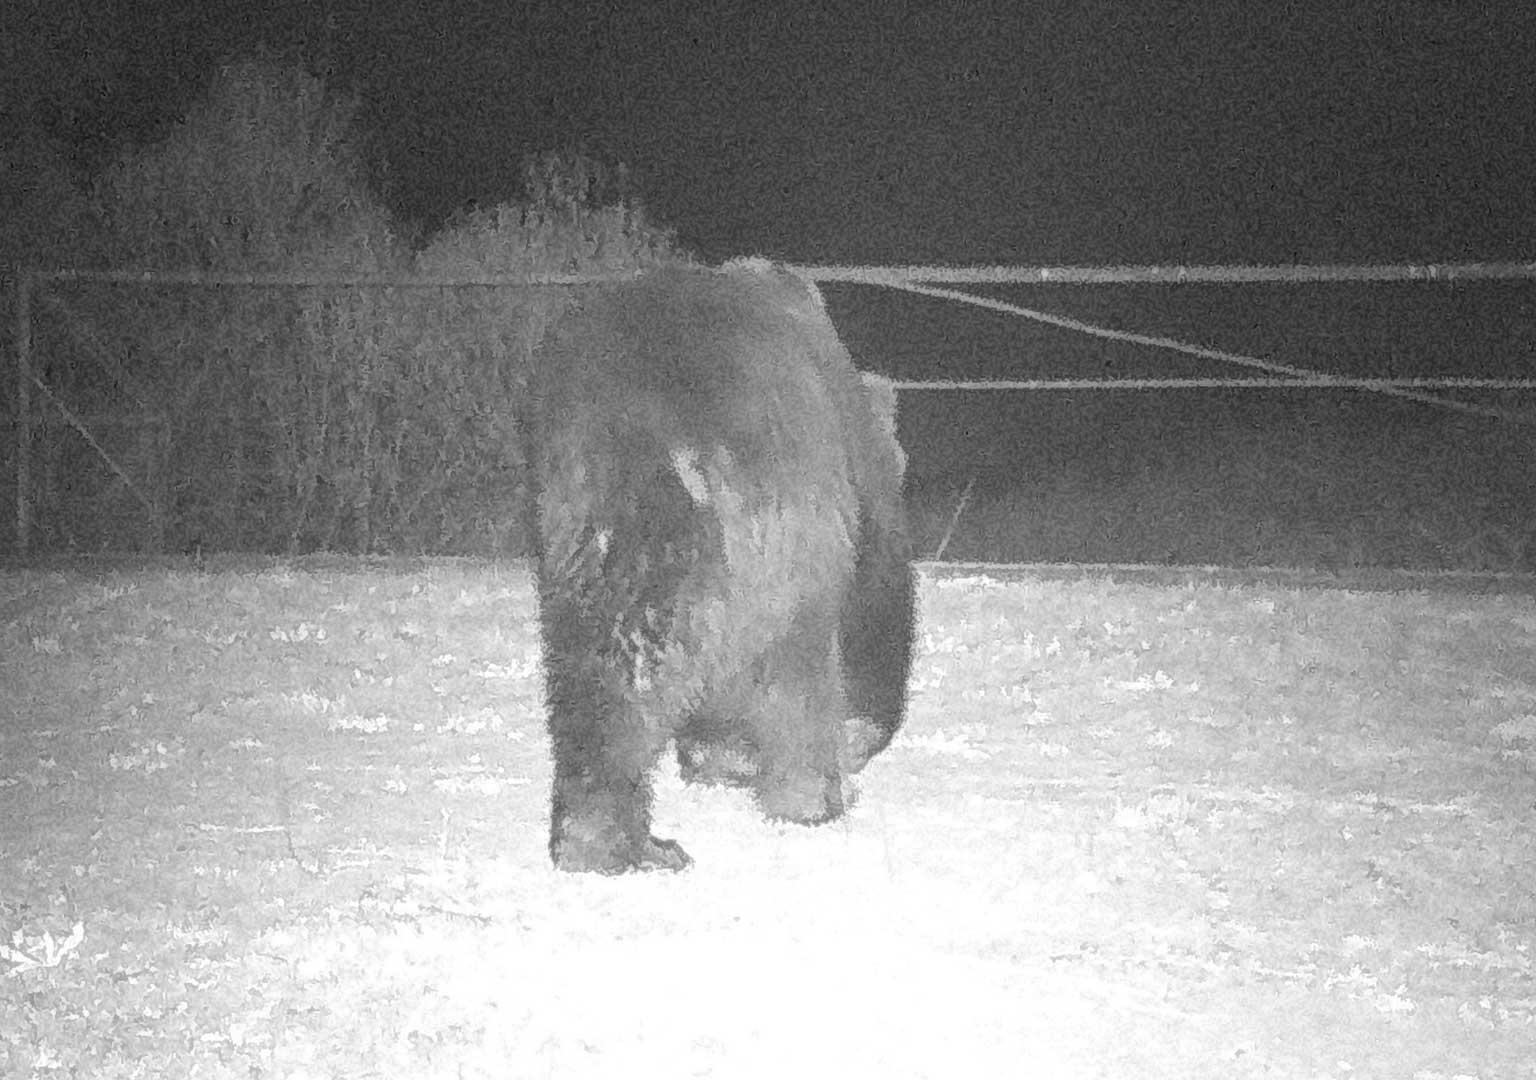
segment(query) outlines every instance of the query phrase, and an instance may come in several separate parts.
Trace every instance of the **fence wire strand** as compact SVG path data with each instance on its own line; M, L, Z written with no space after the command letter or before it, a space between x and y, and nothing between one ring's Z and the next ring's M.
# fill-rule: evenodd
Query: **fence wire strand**
M1287 378L1274 380L1268 385L1352 388L1410 400L1455 412L1499 419L1522 426L1536 424L1536 419L1495 406L1470 403L1414 389L1415 386L1472 386L1474 382L1449 380L1348 379L1333 374L1200 345L1160 335L1118 330L957 289L941 288L919 282L938 279L938 268L909 268L905 272L885 271L883 268L808 267L801 270L811 280L875 284L919 295L965 303L1095 337L1155 348L1236 365ZM1350 268L1183 268L1192 276L1197 270L1235 276L1240 270L1286 272L1292 277L1232 276L1225 281L1266 281L1266 280L1430 280L1426 268L1356 268L1363 275L1372 271L1399 270L1399 277L1297 277L1303 271L1341 274ZM1006 388L1053 389L1165 389L1188 385L1243 386L1240 380L1034 380L1032 386L1009 386ZM955 384L923 382L904 385L904 389L1000 389L1005 387L993 380L963 382ZM1536 389L1536 380L1476 380L1477 388ZM1501 265L1509 272L1501 276L1536 276L1536 264L1474 264L1482 272L1492 266ZM1043 280L1037 276L1051 271L1018 269L1025 277L1012 280ZM1009 280L1005 278L974 278L966 275L962 280L981 283ZM1454 268L1437 268L1439 279L1454 276ZM1102 277L1082 280L1107 280L1114 268L1103 268L1098 272ZM1177 281L1214 280L1214 278L1189 276ZM1471 277L1472 265L1459 268ZM1158 268L1142 268L1148 274L1160 272Z
M1488 405L1476 405L1425 391L1432 389L1532 390L1536 379L1440 378L1381 379L1345 377L1162 336L1113 329L943 285L1202 284L1489 281L1536 278L1536 262L1477 262L1473 263L1374 265L987 267L789 265L787 269L815 282L875 285L976 306L1111 341L1156 348L1242 367L1262 374L1243 378L960 380L897 381L901 390L1150 390L1232 388L1327 388L1372 392L1455 411L1525 425L1536 424L1536 417ZM30 368L32 283L102 283L142 286L353 287L397 289L582 286L632 279L636 274L477 275L405 277L306 273L210 273L195 271L69 269L21 272L16 278L16 335L17 543L25 551L30 528L29 477L30 391L34 385L152 513L156 508L93 436L83 419L74 414ZM44 293L44 301L67 310L58 299Z

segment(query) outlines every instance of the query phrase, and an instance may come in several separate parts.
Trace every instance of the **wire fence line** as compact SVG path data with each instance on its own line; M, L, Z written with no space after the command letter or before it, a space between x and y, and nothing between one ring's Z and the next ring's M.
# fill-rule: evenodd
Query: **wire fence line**
M610 273L426 275L317 273L301 272L242 273L140 269L98 270L57 269L26 272L34 280L67 283L102 283L147 286L235 286L281 288L344 288L431 289L461 287L506 288L592 285L632 280L640 275L640 270Z
M1115 329L956 289L934 288L934 283L983 285L1024 284L1205 284L1486 281L1536 279L1536 262L1474 262L1470 263L1152 266L938 266L789 265L785 268L812 281L874 285L973 305L1099 338L1171 351L1270 373L1268 377L976 380L896 380L898 391L991 391L1330 388L1378 392L1442 408L1523 423L1533 422L1521 413L1422 392L1429 389L1536 390L1536 379L1487 379L1463 377L1351 378L1166 337ZM199 286L420 289L470 287L492 288L565 287L632 280L637 272L605 274L491 274L414 276L320 273L226 273L140 269L59 269L29 271L25 275L37 281L106 283L145 286Z
M788 265L784 268L813 282L871 285L972 305L1111 341L1166 350L1249 369L1260 374L1241 377L981 380L897 380L894 386L902 391L1153 391L1183 389L1288 389L1315 388L1371 392L1523 425L1536 425L1536 415L1462 401L1427 391L1455 389L1521 391L1536 389L1536 379L1488 379L1464 377L1354 378L1205 346L1169 337L1115 329L947 286L1044 285L1196 285L1431 282L1437 283L1536 279L1536 261L1352 265L1062 266L900 266ZM572 287L632 280L638 271L601 274L494 274L404 275L291 272L223 273L145 269L41 269L21 272L14 280L15 410L18 536L25 547L33 385L93 445L84 421L72 415L32 370L32 303L44 284L97 283L144 287L365 288L393 289L508 288Z
M1401 379L1353 379L1167 337L1115 329L957 289L936 287L925 282L972 284L1056 283L1061 284L1141 283L1174 284L1215 283L1379 282L1536 279L1536 263L1474 263L1386 266L1265 266L1028 268L1022 267L986 267L982 268L805 266L794 269L812 281L869 284L976 306L1099 338L1162 349L1270 373L1269 379L1121 379L981 380L898 382L898 390L1156 390L1181 388L1310 387L1365 390L1458 412L1495 418L1515 424L1536 425L1536 418L1517 411L1427 393L1423 388L1536 390L1536 379L1471 379L1452 377Z
M814 281L879 285L922 284L1202 284L1370 282L1434 282L1536 279L1536 262L1505 262L1338 265L1072 266L891 266L784 264L786 269ZM566 286L630 280L640 272L537 274L435 274L406 276L374 273L240 272L119 268L112 270L60 268L25 271L34 280L160 285L239 285L265 287L366 287L401 288Z
M1320 388L1370 390L1398 388L1476 389L1485 390L1536 390L1536 380L1448 377L1362 378L1333 376L1319 373L1316 377L1297 378L1275 377L1212 377L1085 379L891 380L893 388L903 391L987 391L1120 390Z
M1101 338L1165 349L1288 375L1291 379L1197 379L899 381L898 389L1031 390L1322 387L1387 391L1395 388L1536 389L1536 380L1482 380L1462 378L1350 379L1167 338L1109 328L957 290L933 289L930 284L1150 284L1458 281L1536 279L1536 263L1492 262L1486 263L1378 265L1274 265L1036 267L854 266L786 265L786 269L815 282L869 284L967 303ZM91 282L149 286L231 286L285 288L528 288L591 285L632 280L637 272L602 274L522 274L430 275L407 278L380 274L224 273L194 271L62 269L30 272L34 279L64 283ZM1450 408L1456 404L1425 396L1417 400Z
M789 268L815 281L877 285L934 284L1203 284L1451 281L1536 279L1536 263L1508 261L1440 264L1293 265L1122 266L1034 267L1004 265L980 267L904 266L793 265Z
M1115 390L1307 388L1359 389L1394 394L1437 406L1519 421L1520 415L1428 395L1397 392L1418 389L1536 390L1536 379L1479 379L1469 378L1355 379L1268 361L1165 337L1117 330L971 293L930 287L935 283L985 285L1028 284L1208 284L1483 281L1536 279L1536 262L1494 262L1401 264L1094 266L949 266L785 265L787 269L812 281L876 285L971 304L1101 338L1152 347L1268 371L1285 378L1053 379L1017 380L897 380L901 390ZM632 280L638 272L599 274L459 274L413 276L290 272L228 273L143 269L30 271L33 279L60 282L92 282L150 286L222 286L315 288L336 287L426 289L463 287L496 288L570 287Z

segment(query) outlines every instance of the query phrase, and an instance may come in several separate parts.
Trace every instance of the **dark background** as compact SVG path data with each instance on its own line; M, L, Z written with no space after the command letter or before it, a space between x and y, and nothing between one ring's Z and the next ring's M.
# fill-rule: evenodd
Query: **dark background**
M754 253L797 263L1140 264L1530 260L1536 250L1536 19L1528 5L1427 0L1278 4L1123 2L966 4L832 3L331 2L274 4L173 0L151 4L2 0L0 91L8 125L24 120L68 141L83 168L171 125L203 91L216 64L261 48L301 58L337 87L359 93L376 136L380 186L397 214L427 234L455 210L516 198L525 153L570 146L628 167L651 215L707 260ZM1034 287L994 291L1026 305L1339 373L1530 375L1536 364L1532 287L1508 285ZM1316 422L1318 393L903 394L903 428L916 474L950 482L988 470L1004 476L1088 454L1107 441L1154 443L1210 425ZM829 304L860 364L902 378L1243 374L1161 351L1124 348L992 313L860 286L828 286ZM1405 410L1384 405L1382 423L1400 424Z
M1533 18L1524 5L1417 0L1263 5L1210 3L764 4L433 2L229 3L218 0L101 3L7 0L5 96L13 107L44 106L78 144L103 146L146 133L184 113L218 62L261 46L296 53L339 86L357 89L373 110L397 210L430 225L471 199L493 203L516 194L523 153L580 142L598 156L632 166L655 215L710 260L748 252L799 262L1051 263L1470 259L1529 256L1536 158Z

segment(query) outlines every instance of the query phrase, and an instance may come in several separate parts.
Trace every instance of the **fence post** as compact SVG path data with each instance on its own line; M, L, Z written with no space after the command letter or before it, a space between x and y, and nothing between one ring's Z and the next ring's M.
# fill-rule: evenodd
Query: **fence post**
M24 556L29 552L32 517L30 500L32 423L31 418L31 331L30 308L32 285L32 274L24 269L18 271L16 281L16 382L16 533L15 542L17 553Z

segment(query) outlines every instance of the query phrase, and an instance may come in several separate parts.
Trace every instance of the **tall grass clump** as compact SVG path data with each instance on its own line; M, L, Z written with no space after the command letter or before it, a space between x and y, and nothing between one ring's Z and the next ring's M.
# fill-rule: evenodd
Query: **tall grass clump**
M159 460L152 465L172 546L265 549L308 543L329 525L314 496L328 466L325 449L333 439L349 437L333 394L339 366L363 363L378 353L385 298L312 288L165 285L157 287L95 287L82 300L98 327L108 327L135 399L158 418L165 434ZM102 263L108 268L307 276L401 272L409 265L388 214L372 192L356 100L333 92L301 67L248 59L221 67L203 100L159 141L125 152L97 177L94 195L104 234ZM346 310L358 344L347 353L315 347L314 325L332 306Z

